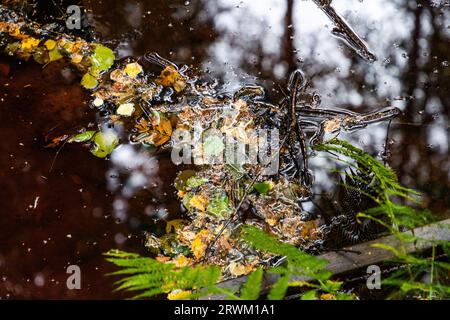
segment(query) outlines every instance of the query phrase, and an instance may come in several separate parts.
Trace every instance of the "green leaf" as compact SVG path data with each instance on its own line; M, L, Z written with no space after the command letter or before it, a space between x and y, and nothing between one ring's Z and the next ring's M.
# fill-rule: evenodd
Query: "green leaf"
M203 185L207 182L208 182L208 179L204 178L196 178L195 176L191 176L193 177L188 178L186 182L186 186L190 188L195 188L199 187Z
M266 181L264 182L260 182L255 184L254 187L256 191L262 195L266 195L268 192L272 190L273 186L274 185L270 182Z
M341 289L343 282L327 280L326 282L321 285L322 290L328 292L333 293Z
M208 156L217 156L221 154L225 148L224 142L223 141L220 137L213 135L212 136L208 136L205 140L203 144L205 154Z
M52 62L60 59L63 58L63 57L59 50L55 47L52 51L51 49L48 53L49 55L49 62Z
M244 285L242 289L240 298L244 300L256 300L259 298L260 294L263 276L263 271L260 267L258 269L251 273L248 278L247 282Z
M8 44L5 49L5 53L8 55L12 55L21 48L21 43L19 42L13 42Z
M94 70L98 70L100 72L108 70L114 63L115 59L115 57L114 52L110 49L102 45L98 45L94 50L94 54L90 57L91 63L91 65Z
M301 296L301 300L317 300L317 294L315 290L311 290L309 291L308 291Z
M68 141L70 143L74 142L79 143L81 143L89 141L92 139L96 132L97 131L88 131L81 133L74 136Z
M287 290L289 286L289 276L282 276L274 285L271 289L268 295L268 299L271 300L282 300L286 294Z
M96 78L89 73L87 73L82 77L81 84L81 85L87 89L94 89L98 86L98 82Z
M187 184L187 180L190 178L195 176L196 174L197 173L193 170L185 170L180 173L177 176L174 181L174 185L177 190L180 191L186 191Z
M213 215L225 218L229 217L232 212L232 210L230 206L229 205L229 200L228 196L224 193L217 193L209 202L208 204L207 211Z
M191 209L190 202L194 195L192 193L188 193L185 195L184 196L182 201L187 210L190 211Z
M115 148L119 143L119 139L117 135L111 130L100 132L96 133L93 138L93 142L95 143L94 147L91 149L91 153L97 157L104 158L110 154Z

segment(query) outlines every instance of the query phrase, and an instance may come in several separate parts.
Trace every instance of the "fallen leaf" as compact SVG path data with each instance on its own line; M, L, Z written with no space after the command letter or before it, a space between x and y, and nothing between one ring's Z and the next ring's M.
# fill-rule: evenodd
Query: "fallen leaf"
M192 197L189 202L190 207L196 208L197 209L202 212L205 212L208 202L208 200L204 197L200 195L196 195Z
M332 294L326 293L327 294L323 294L319 297L323 300L334 300L335 298L336 297Z
M132 78L136 78L141 72L143 72L142 66L135 62L136 63L133 63L127 64L124 70L127 75Z
M216 216L224 218L228 218L231 214L233 211L229 204L229 199L227 195L225 193L219 192L209 201L207 209L208 213L209 213Z
M22 50L28 51L32 50L38 46L40 42L40 40L32 37L28 37L24 39L23 39L21 43L21 46Z
M74 136L69 140L69 143L75 142L77 143L81 143L89 141L92 139L96 132L97 131L88 131L81 133Z
M87 89L94 89L98 86L98 82L96 78L89 73L87 73L82 77L81 81L81 85Z
M132 115L135 109L133 103L128 103L120 105L116 111L117 114L123 116L128 116L128 117Z
M204 151L207 157L208 156L219 156L223 152L225 148L225 143L224 145L223 139L215 135L211 135L213 136L209 136L204 140L203 145Z
M336 131L340 129L341 127L341 120L338 118L333 118L335 119L326 120L323 125L324 131L327 133L331 133Z
M167 300L184 300L188 299L192 292L190 291L185 291L178 289L176 290L174 290L168 294L167 298L169 299Z
M274 188L274 183L271 181L265 181L263 182L255 183L254 187L256 191L262 195L266 195L269 192Z
M177 229L179 229L187 223L187 221L183 219L177 219L167 222L166 227L165 229L166 233L171 233L173 229L174 233Z
M107 130L109 131L97 132L93 138L93 141L95 144L91 151L92 154L100 158L104 158L110 154L115 148L119 143L119 137L111 130Z
M171 258L166 256L158 255L155 259L160 262L166 263L167 262L171 261Z
M186 85L186 81L184 78L178 71L175 67L171 66L167 66L161 73L159 77L156 81L157 84L167 87L173 87L176 92L180 92L184 89Z
M114 52L110 49L102 45L97 45L95 49L94 50L94 54L90 57L91 61L92 68L99 71L100 72L108 70L114 63L115 59L115 57Z
M204 256L206 250L209 244L213 239L213 235L207 230L205 229L198 233L195 238L191 245L191 248L193 253L197 260Z
M193 262L192 259L188 258L181 254L174 260L175 266L179 268L184 267L190 266L192 263Z
M231 264L230 262L229 269L231 274L236 277L248 274L253 270L253 267L251 266L245 266L245 265L234 262L232 262Z

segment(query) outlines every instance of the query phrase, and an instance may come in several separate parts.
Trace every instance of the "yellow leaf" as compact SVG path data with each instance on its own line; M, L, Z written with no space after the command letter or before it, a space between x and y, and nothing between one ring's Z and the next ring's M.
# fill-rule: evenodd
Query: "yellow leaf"
M47 49L47 50L51 51L52 50L56 47L56 41L50 39L48 40L44 43L44 45Z
M192 243L191 246L192 251L196 259L200 259L204 255L209 243L213 240L213 235L208 231L210 230L203 230L197 234L196 237Z
M167 298L170 300L186 300L191 295L191 291L185 291L178 289L177 290L173 290L173 291L169 293Z
M158 132L162 134L170 137L172 134L172 126L170 120L164 117L161 117L159 123L155 128Z
M116 111L117 114L123 116L131 116L133 113L135 109L133 103L128 103L120 105Z
M140 133L144 133L149 131L149 122L143 118L141 118L135 126L135 127Z
M177 257L174 261L175 264L178 268L190 266L192 263L192 259L188 258L181 254L181 255Z
M167 66L161 73L159 77L156 81L157 84L167 87L173 87L176 92L180 92L185 89L186 84L186 80L178 71L175 67L171 66Z
M172 220L168 222L167 221L166 227L165 229L166 233L170 233L173 231L171 230L175 231L178 229L180 229L186 222L186 220L180 219L174 219L176 220Z
M189 202L189 205L192 207L197 209L202 212L205 212L207 207L208 201L206 198L200 195L197 195L193 197L192 198Z
M124 71L129 77L134 78L143 71L142 66L135 62L136 63L133 63L127 64Z
M157 147L161 146L170 140L173 131L172 126L170 120L165 117L161 115L152 117L152 126L154 130L152 131L150 136L146 138L146 141L152 144ZM138 124L139 126L142 124Z
M83 59L83 55L79 54L74 54L72 57L71 61L73 64L77 64L81 63L82 59Z
M323 300L334 300L335 298L336 297L332 294L328 294L330 293L326 294L323 294L319 297Z
M28 38L23 39L21 43L21 48L24 50L31 50L35 48L39 45L40 40L32 37L28 37Z
M251 266L245 266L245 265L234 262L232 262L229 266L230 273L234 276L240 276L248 274L253 270L253 267Z

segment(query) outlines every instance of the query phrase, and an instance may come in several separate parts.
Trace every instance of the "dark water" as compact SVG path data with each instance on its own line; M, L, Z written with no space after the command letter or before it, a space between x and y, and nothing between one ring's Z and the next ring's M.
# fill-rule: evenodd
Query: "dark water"
M330 34L331 24L311 1L288 0L238 1L120 1L84 1L90 13L90 22L102 41L118 48L119 56L140 56L152 50L180 64L186 64L220 80L225 90L231 91L246 83L258 83L268 88L269 98L275 101L280 98L290 72L300 66L309 79L309 91L320 94L323 106L366 111L392 104L402 109L403 115L392 123L389 142L389 163L397 172L402 183L423 193L423 205L442 218L450 216L449 129L450 103L450 9L448 1L368 0L336 1L335 7L367 42L379 58L373 65L363 61ZM144 151L131 146L123 146L107 161L96 158L78 146L66 146L56 155L57 150L45 148L46 138L73 131L96 122L96 113L86 105L87 96L80 88L76 77L62 65L52 64L44 69L33 63L22 63L0 56L0 202L0 298L124 298L122 294L112 293L112 281L103 275L114 269L100 255L108 249L117 248L138 252L142 252L142 232L154 227L157 218L167 219L180 210L171 184L178 169L166 158L149 158ZM375 155L381 154L385 144L386 124L380 124L344 137ZM82 272L82 290L69 291L66 287L66 267L72 264L80 265ZM319 159L314 162L318 193L331 191L327 181L327 163Z

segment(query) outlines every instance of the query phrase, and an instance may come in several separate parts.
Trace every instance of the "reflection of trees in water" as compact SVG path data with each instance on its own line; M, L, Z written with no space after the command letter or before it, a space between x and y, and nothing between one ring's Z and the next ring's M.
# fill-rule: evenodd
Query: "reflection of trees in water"
M446 64L449 58L449 39L447 28L449 14L442 9L431 5L429 1L418 1L418 5L402 6L405 13L414 16L414 27L411 33L411 38L406 40L402 44L409 54L409 63L401 75L403 90L406 95L414 98L407 101L402 122L413 123L420 123L421 125L406 125L396 127L394 132L396 141L392 161L401 178L412 187L425 191L428 196L428 205L437 212L445 213L450 204L448 194L450 188L448 150L442 153L438 151L439 146L432 146L431 142L437 140L432 135L437 133L431 128L439 126L443 134L440 144L447 147L450 140L450 132L448 128L448 121L450 102L450 83L449 79L450 71Z
M122 41L122 46L119 45L119 49L123 49L127 54L142 55L148 51L154 51L173 60L188 64L194 64L203 60L206 46L216 38L212 23L214 17L207 14L204 9L204 0L181 1L149 1L123 0L111 1L106 5L97 1L84 0L86 7L90 9L92 13L91 21L96 31L101 34L103 39L109 40L118 45L117 40Z
M390 164L395 168L404 184L424 192L424 205L443 215L450 205L447 194L450 190L449 175L448 144L450 137L448 126L450 99L449 39L448 22L450 18L444 7L435 6L428 1L395 1L397 20L383 20L382 23L388 23L393 28L403 24L407 27L412 20L410 34L402 38L401 34L387 35L382 48L388 50L382 53L386 58L374 65L369 65L353 54L344 50L349 65L346 72L336 72L333 64L322 63L315 55L307 57L301 66L311 78L311 87L321 87L321 82L332 78L341 94L336 93L337 100L327 99L328 106L343 107L356 110L365 111L393 103L403 108L405 114L393 124ZM278 55L266 55L262 46L257 41L250 50L244 43L240 67L248 73L262 72L261 76L267 79L276 80L278 76L274 72L273 66L283 63L286 67L286 74L300 64L295 59L294 31L296 26L293 17L293 0L287 0L284 21L284 32L281 40L283 52ZM398 87L397 91L401 101L393 101L399 97L392 96L392 90L379 90L383 85L387 85L379 75L384 72L390 76ZM315 38L298 38L297 46L314 46ZM371 144L363 147L373 153L379 152L383 141L376 141L377 145ZM351 92L359 97L359 103L352 102L351 99L338 97ZM262 61L271 59L268 68L264 68ZM249 64L250 57L258 57L255 64ZM382 32L376 29L367 31L370 40L371 33ZM365 30L364 26L358 29ZM398 54L403 51L403 55Z

